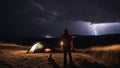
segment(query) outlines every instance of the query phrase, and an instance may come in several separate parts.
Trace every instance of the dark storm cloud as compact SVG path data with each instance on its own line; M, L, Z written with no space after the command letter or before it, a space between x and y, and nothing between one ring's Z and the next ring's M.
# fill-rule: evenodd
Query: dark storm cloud
M69 19L76 20L90 21L93 22L111 22L120 21L120 1L118 0L42 0L37 3L40 3L46 7L47 9L52 10L58 12L59 16L56 18L59 20L71 20ZM39 0L35 0L37 1Z
M96 23L110 23L108 22L116 23L114 22L119 21L118 24L120 21L120 4L120 0L2 0L0 6L1 4L1 10L2 12L0 14L2 20L0 20L0 32L1 30L0 36L12 37L14 36L17 37L29 37L38 36L36 37L42 36L48 34L55 36L59 36L63 33L62 31L66 28L68 28L69 29L71 34L77 34L90 35L92 34L91 30L89 26L91 22ZM116 31L115 28L110 32L114 31L119 33L118 27ZM89 24L86 24L87 23Z
M25 23L23 22L30 23L34 23L31 21L35 21L36 17L37 18L41 19L38 21L40 22L54 19L55 18L55 14L51 12L50 12L46 9L45 9L39 4L31 0L8 0L6 1L1 2L3 3L2 6L3 6L2 9L3 12L1 13L2 15L2 20L7 23L8 23L9 20L9 23L13 23L14 24L18 22Z
M8 18L10 20L16 20L21 19L25 21L26 20L38 19L39 17L40 21L39 19L40 23L42 21L54 20L61 21L61 20L66 21L64 20L70 21L68 20L77 21L75 20L87 21L99 23L100 22L113 22L120 21L120 1L118 0L6 0L8 1L3 1L4 3L2 4L3 8L4 13L3 11L2 15L4 16L4 19Z
M75 35L90 35L94 34L91 32L92 30L91 26L90 28L91 23L90 22L78 21L63 21L65 22L61 21L63 22L59 21L61 22L57 22L57 24L54 22L47 24L41 24L41 27L39 27L39 31L43 32L43 35L49 35L49 34L55 37L59 37L63 32L64 29L68 29L70 33L70 34ZM39 26L39 23L36 25Z
M3 13L2 11L1 16L2 20L0 22L1 26L0 24L0 37L12 37L10 38L15 37L31 37L38 36L42 35L43 32L39 31L40 27L39 29L40 25L38 26L37 27L36 23L43 23L47 24L45 23L47 20L51 20L51 17L54 17L54 13L53 15L52 13L47 11L48 10L42 10L44 9L40 8L39 4L37 4L39 5L35 4L29 0L6 0L8 1L3 0L1 6L2 4L2 9ZM37 20L35 19L39 19L39 21ZM44 31L44 30L45 29L41 30Z

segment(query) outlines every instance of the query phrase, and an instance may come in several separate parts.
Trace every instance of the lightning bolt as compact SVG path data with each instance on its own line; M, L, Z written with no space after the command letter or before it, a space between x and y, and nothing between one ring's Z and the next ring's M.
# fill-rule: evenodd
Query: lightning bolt
M92 28L95 36L96 35L97 35L96 25L92 24Z
M95 34L93 35L98 35L96 28L96 24L90 23L91 27L90 25L92 32Z
M91 22L92 27L91 25L92 30L94 33L94 35L98 35L98 33L97 29L99 29L103 31L105 29L109 28L113 26L115 27L116 25L116 29L120 24L118 23L105 23L93 24Z
M57 15L57 13L55 12L51 12L44 8L39 4L34 1L35 0L30 0L30 1L34 6L39 8L41 10L47 14L49 15L45 15L51 19L49 20L53 20L56 19Z
M36 7L41 10L45 18L36 18L42 21L48 21L55 20L58 15L56 12L51 12L44 8L39 4L37 3L33 0L29 0L29 3L33 4L32 5L32 7L26 8L26 9L22 11L17 11L13 16L12 14L12 18L14 16L15 17L19 15L23 14L31 10L33 10L33 8L37 8Z
M30 0L31 3L35 6L39 7L41 10L46 11L41 5L36 3L34 0ZM48 11L47 10L47 12L48 12Z

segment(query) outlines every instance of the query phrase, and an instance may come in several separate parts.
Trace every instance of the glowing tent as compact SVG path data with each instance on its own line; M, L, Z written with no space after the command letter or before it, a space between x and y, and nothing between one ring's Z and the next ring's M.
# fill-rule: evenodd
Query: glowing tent
M44 51L47 46L45 43L41 42L38 42L34 44L27 52L28 53L39 53L44 52Z

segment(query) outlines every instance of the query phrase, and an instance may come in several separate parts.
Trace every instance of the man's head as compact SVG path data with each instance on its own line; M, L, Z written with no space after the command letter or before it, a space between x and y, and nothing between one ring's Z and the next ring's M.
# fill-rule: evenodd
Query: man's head
M68 34L68 30L66 29L64 29L64 33L67 34Z

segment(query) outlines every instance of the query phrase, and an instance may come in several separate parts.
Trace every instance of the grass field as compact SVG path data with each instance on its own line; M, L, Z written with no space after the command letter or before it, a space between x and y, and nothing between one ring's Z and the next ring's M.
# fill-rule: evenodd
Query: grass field
M26 53L27 51L30 47L31 46L23 46L15 44L5 43L0 43L0 68L63 68L63 53L53 53L52 55L52 59L50 60L48 60L50 53L44 53L28 54ZM70 68L120 68L120 45L118 44L114 44L116 45L108 45L104 46L92 47L84 49L77 49L76 48L77 52L73 52L72 54L74 63L74 66L72 63L72 65L68 63L67 67Z

